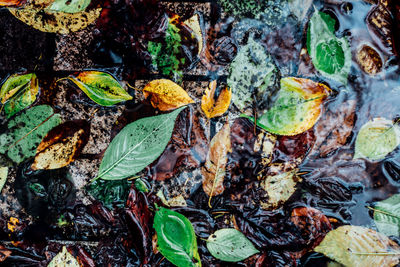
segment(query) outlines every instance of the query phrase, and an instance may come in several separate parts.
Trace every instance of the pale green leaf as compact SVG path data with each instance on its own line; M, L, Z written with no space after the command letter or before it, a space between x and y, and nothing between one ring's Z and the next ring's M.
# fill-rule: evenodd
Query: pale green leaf
M76 258L70 254L67 250L65 246L61 249L63 250L57 254L47 266L48 267L79 267L81 266Z
M379 202L373 207L374 213L374 220L379 232L389 236L393 235L394 236L400 236L400 194L396 194L385 200Z
M4 186L4 185L6 182L8 174L8 167L0 167L0 194L1 192L1 191Z
M61 12L70 13L76 13L84 11L89 5L91 2L91 0L56 0L46 9L49 11Z

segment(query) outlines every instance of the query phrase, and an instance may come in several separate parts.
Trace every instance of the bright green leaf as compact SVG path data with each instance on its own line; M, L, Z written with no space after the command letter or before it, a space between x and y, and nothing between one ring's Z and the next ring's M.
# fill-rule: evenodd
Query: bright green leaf
M370 121L363 125L358 134L355 145L355 151L354 158L366 158L371 160L376 161L384 159L386 155L393 151L400 143L400 130L399 126L393 124L392 121L381 118L376 118L372 121Z
M400 194L396 194L385 200L379 202L375 205L374 210L374 220L379 232L389 236L393 235L394 236L400 236Z
M259 252L254 246L246 237L244 234L237 230L232 228L227 228L218 230L213 234L208 237L207 242L207 247L209 251L214 257L223 261L232 262L236 262L241 261Z
M123 179L134 175L142 170L160 156L169 142L174 128L175 120L178 115L185 107L182 107L170 113L141 119L134 122L126 126L111 142L105 153L100 166L98 177L107 180L114 180Z
M155 213L154 225L157 235L157 247L161 254L173 264L179 267L189 267L193 266L197 267L201 265L200 257L198 251L196 237L192 224L186 217L179 213L162 207Z
M0 167L0 194L1 192L1 191L4 186L4 185L6 182L8 174L8 167Z
M43 137L53 128L61 123L61 120L59 114L55 114L50 106L46 105L40 105L27 110L18 116L9 121L8 126L8 132L4 133L0 135L0 153L4 154L7 153L8 157L15 162L19 163L35 155L37 146L39 145Z
M89 5L91 2L91 0L56 0L46 9L49 11L61 12L70 13L76 13L84 11Z
M118 103L132 99L132 96L129 95L116 79L108 73L96 71L83 71L77 77L71 76L67 78L72 81L76 85L91 99L98 104L104 106L111 106Z
M0 98L1 102L4 106L4 109L7 116L9 118L15 114L33 104L39 91L38 80L34 73L32 73L23 75L15 74L11 76L5 81L0 90Z

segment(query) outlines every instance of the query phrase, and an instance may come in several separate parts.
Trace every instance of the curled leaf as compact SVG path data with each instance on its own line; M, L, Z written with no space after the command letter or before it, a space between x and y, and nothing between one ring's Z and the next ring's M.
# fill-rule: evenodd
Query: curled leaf
M375 118L374 120L370 121L363 125L358 134L356 140L355 147L355 151L354 158L367 158L371 160L376 161L384 159L386 155L392 152L400 143L400 129L398 125L394 125L392 121L381 118Z
M38 80L34 73L33 73L23 75L15 74L9 77L3 84L0 90L0 99L8 118L9 118L15 114L33 104L39 91Z
M223 261L232 262L236 262L241 261L259 252L254 246L246 237L243 233L235 229L231 228L224 228L226 229L221 229L210 235L207 240L207 248L214 257Z
M57 254L47 266L48 267L79 267L80 265L77 259L69 253L65 246L61 249L63 250Z
M3 188L5 183L7 179L8 173L8 167L0 167L0 194L2 189Z
M157 108L162 111L169 111L186 105L194 102L193 100L182 87L170 80L166 79L161 79L157 80L154 80L147 84L143 90L144 95L146 98L150 97L150 101L153 107Z
M202 53L204 40L203 35L202 29L200 25L200 18L199 14L196 14L184 21L184 25L185 23L191 30L192 28L193 33L195 36L198 42L198 55L200 55Z
M132 99L132 96L129 95L116 79L108 73L96 71L83 71L77 77L71 76L67 78L70 80L77 86L91 99L98 104L102 106L111 106L118 103Z
M202 98L201 107L208 119L216 117L221 116L228 110L231 101L232 93L230 88L226 87L222 89L216 101L215 98L215 93L217 86L216 81L212 81L209 86L209 89L206 89Z
M37 153L31 167L33 170L46 169L56 169L64 167L68 165L76 159L79 155L88 141L90 133L90 124L84 120L75 120L73 121L69 121L57 126L48 132L41 142L37 149Z
M51 5L46 9L49 11L61 12L70 13L76 13L84 11L89 5L91 2L91 0L54 0Z

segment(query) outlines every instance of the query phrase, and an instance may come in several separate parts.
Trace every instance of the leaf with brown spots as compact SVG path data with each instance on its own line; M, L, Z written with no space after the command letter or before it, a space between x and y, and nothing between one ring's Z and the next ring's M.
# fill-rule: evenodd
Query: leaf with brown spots
M381 71L383 66L382 59L378 52L374 49L368 45L364 45L357 53L357 62L363 71L371 75L375 75Z
M187 93L184 89L177 84L170 80L166 79L160 79L158 80L154 80L147 84L143 90L145 98L150 98L150 101L153 107L157 108L161 111L169 111L186 105L195 102Z
M209 86L209 89L206 89L202 98L201 107L206 116L210 119L215 117L222 116L228 109L230 105L232 94L231 90L227 87L221 90L219 96L215 99L217 85L217 81L212 81Z
M84 120L75 120L66 122L54 128L45 136L37 149L37 153L31 167L33 170L46 169L56 169L64 167L68 165L76 159L79 155L88 141L90 133L90 124Z

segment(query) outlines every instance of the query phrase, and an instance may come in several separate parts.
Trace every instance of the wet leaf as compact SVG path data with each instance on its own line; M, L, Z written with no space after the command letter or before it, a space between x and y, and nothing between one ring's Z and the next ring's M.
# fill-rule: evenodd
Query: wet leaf
M2 187L3 189L5 183L6 183L8 175L8 167L0 167L0 193L1 195Z
M89 140L90 132L90 124L84 120L75 120L73 121L69 121L57 126L48 132L41 142L37 149L37 152L33 163L31 167L34 170L47 169L45 170L62 168L68 165L78 157Z
M0 262L2 262L6 260L12 253L12 251L8 250L8 249L1 245L0 246Z
M373 209L374 211L374 220L377 227L380 232L388 236L400 236L400 194L396 194L385 200L376 203Z
M399 262L400 254L400 248L396 243L385 236L373 230L359 226L345 225L347 226L342 226L328 233L323 240L314 250L346 266L356 267L373 266L394 266Z
M281 88L278 94L277 99L271 108L258 119L257 124L262 128L274 134L283 135L296 135L304 132L313 127L319 118L322 110L322 103L328 95L331 90L327 86L320 84L308 79L290 77L281 79Z
M50 11L59 12L72 13L76 13L84 11L89 5L91 2L91 0L56 0L52 2L52 3L46 10Z
M0 90L0 98L1 102L4 106L5 114L6 112L8 119L15 114L33 104L39 91L38 80L34 73L24 74L26 75L15 74L9 77L3 84Z
M386 155L392 152L400 143L400 129L398 125L394 125L392 121L382 118L376 118L363 125L358 134L355 145L355 149L354 158L365 158L369 159L373 161L378 161L384 159Z
M170 113L141 119L127 125L111 142L105 153L99 168L98 177L107 180L114 180L123 179L134 175L142 170L148 165L158 158L164 150L170 140L172 132L174 128L175 120L184 107Z
M369 31L380 40L381 46L385 51L389 52L393 52L394 48L395 39L394 33L396 33L394 25L396 24L393 16L392 12L388 11L392 8L395 9L397 8L392 5L397 1L394 1L389 5L393 7L387 7L388 3L383 3L383 1L379 1L379 3L372 7L370 11L367 15L365 20Z
M204 166L201 170L203 177L203 189L205 193L211 197L221 194L224 190L224 186L223 184L226 173L227 154L231 151L230 128L228 123L223 126L223 127L213 138L211 141L209 150L206 162Z
M381 72L383 65L382 59L377 51L371 47L367 45L364 45L357 53L357 62L360 66L362 70L368 74L372 75L376 75L377 73Z
M268 53L265 47L251 38L246 45L241 48L231 64L227 81L228 85L233 91L232 102L242 111L248 108L253 108L254 103L260 111L269 106L274 95L275 95L279 77L279 72L274 63L271 56Z
M108 73L96 71L83 71L77 77L71 76L67 78L70 80L77 86L91 99L98 104L102 106L111 106L118 103L132 99L132 96L129 95L116 79Z
M200 55L202 53L203 49L203 45L204 41L202 29L200 25L200 18L199 14L196 14L184 21L184 25L185 23L191 30L192 28L193 33L195 36L198 42L198 55Z
M244 234L237 230L232 228L224 228L226 229L221 229L210 235L207 240L207 248L214 257L223 261L232 262L236 262L241 261L259 252L249 240L248 240Z
M201 103L201 107L203 111L209 119L215 117L222 116L228 109L231 101L232 93L230 88L226 87L222 89L217 99L215 101L215 93L217 86L216 80L210 83L209 88L205 90Z
M39 105L31 108L25 111L18 116L11 120L9 122L7 127L9 131L0 135L0 153L7 153L8 157L17 163L19 163L35 155L37 146L38 146L42 139L48 132L50 130L61 123L61 120L59 114L55 114L50 106L44 105Z
M178 267L197 266L201 266L200 257L198 253L196 237L192 224L185 216L177 212L162 207L155 213L154 223L153 227L155 228L157 235L157 247L161 254L172 263Z
M122 208L125 206L129 190L129 184L127 180L122 180L108 181L99 179L88 185L87 191L97 200L101 201L104 206L112 210L114 204L115 206Z
M77 259L68 252L65 246L61 249L63 250L57 254L47 266L48 267L80 267L80 265Z
M25 6L22 8L9 8L9 11L17 18L28 25L38 30L45 32L49 32L63 34L70 34L68 33L79 31L85 28L94 22L100 16L101 8L98 8L86 11L76 13L72 14L63 12L47 12L34 6L35 5L30 4Z
M337 38L334 32L335 20L328 14L316 10L309 22L307 38L307 48L312 60L313 64L318 71L323 75L334 80L347 84L347 78L350 70L351 62L351 53L349 44L346 38Z
M21 0L0 0L0 7L3 6L19 6L25 1Z
M149 83L144 87L143 92L145 97L150 99L152 106L162 111L169 111L186 105L195 102L187 93L184 89L177 84L170 80L166 79L160 79L158 80L154 80Z

